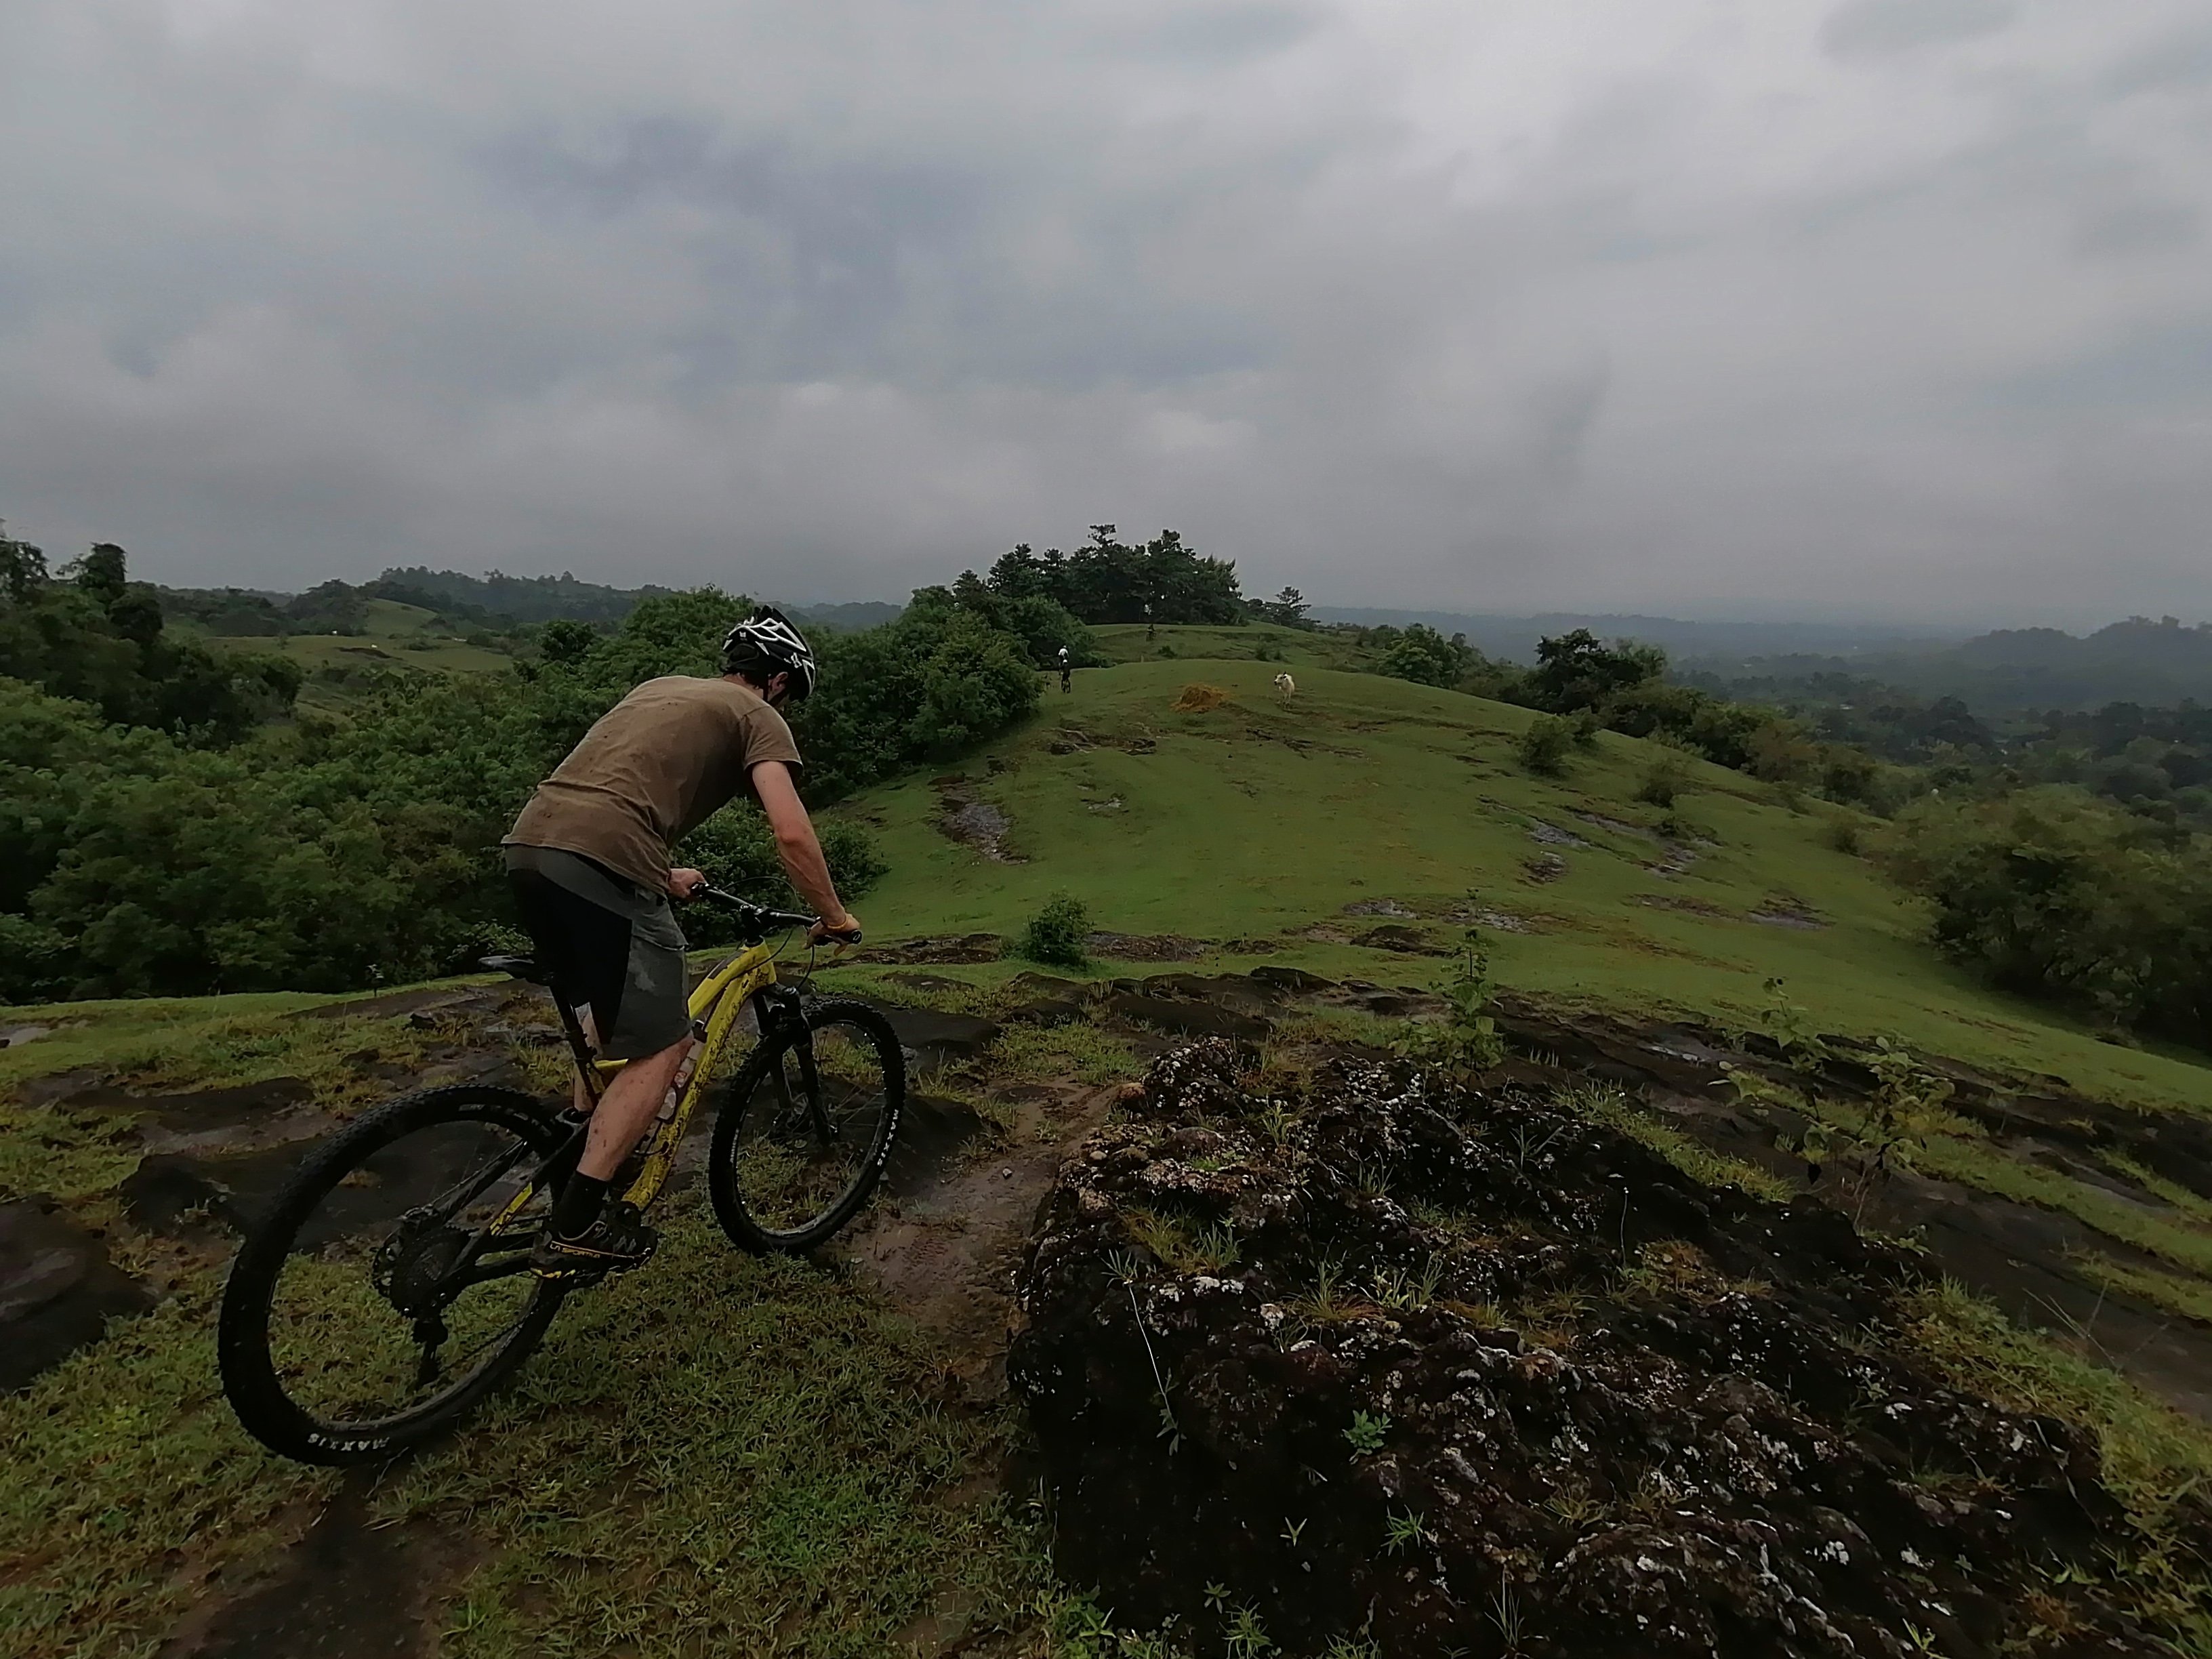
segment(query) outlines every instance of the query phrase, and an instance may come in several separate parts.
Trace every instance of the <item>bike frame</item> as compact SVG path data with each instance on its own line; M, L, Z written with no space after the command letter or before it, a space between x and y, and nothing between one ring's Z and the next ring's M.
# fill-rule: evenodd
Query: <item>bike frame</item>
M645 1142L641 1172L622 1196L642 1212L653 1203L667 1182L688 1124L734 1025L752 998L779 982L775 957L764 943L753 945L715 969L692 991L688 1000L695 1040L699 1045L692 1073L671 1116L657 1125ZM611 1078L629 1062L593 1060L594 1098Z
M693 1070L672 1115L657 1122L642 1142L642 1167L622 1197L642 1212L656 1199L669 1178L688 1123L733 1027L748 1003L778 984L775 957L764 942L752 945L714 970L690 993L687 1004L698 1053ZM482 1278L515 1269L507 1264L487 1272L475 1265L485 1244L525 1208L549 1175L564 1164L572 1169L589 1126L587 1119L578 1122L569 1142L532 1176L501 1212L477 1233L455 1269L462 1274ZM582 1085L595 1104L608 1082L630 1061L599 1059L592 1053L573 1009L556 998Z

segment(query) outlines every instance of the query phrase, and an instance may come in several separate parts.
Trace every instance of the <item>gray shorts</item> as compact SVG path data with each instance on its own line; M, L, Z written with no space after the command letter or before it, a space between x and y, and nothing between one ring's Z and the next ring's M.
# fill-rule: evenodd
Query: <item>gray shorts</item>
M659 1053L679 1041L690 1031L685 942L665 893L651 893L581 854L553 848L510 844L503 849L518 910L557 994L580 1011L589 1009L602 1057L629 1060Z

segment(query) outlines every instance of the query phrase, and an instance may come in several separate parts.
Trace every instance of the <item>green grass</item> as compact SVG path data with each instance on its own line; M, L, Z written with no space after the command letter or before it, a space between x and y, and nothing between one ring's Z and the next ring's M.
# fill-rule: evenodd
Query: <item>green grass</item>
M482 1563L447 1594L444 1659L641 1651L876 1655L895 1650L897 1632L933 1605L960 1604L981 1625L1021 1623L1043 1579L1036 1539L992 1492L1012 1425L1009 1413L950 1413L939 1403L933 1348L879 1301L819 1266L736 1253L690 1201L672 1213L661 1256L647 1272L573 1300L518 1384L446 1447L384 1477L370 1499L376 1520L429 1517L462 1534ZM202 1275L180 1294L0 1405L0 1443L10 1470L0 1503L0 1647L25 1659L112 1659L151 1653L207 1570L253 1559L302 1524L302 1501L328 1498L337 1481L264 1455L239 1431L213 1386L212 1276Z
M1792 1186L1763 1169L1713 1151L1691 1137L1633 1108L1619 1088L1593 1085L1562 1095L1559 1103L1639 1140L1694 1180L1708 1186L1736 1186L1756 1197L1785 1204L1796 1194Z
M300 1528L295 1505L335 1492L335 1476L277 1462L246 1441L214 1388L213 1279L202 1276L144 1317L114 1324L103 1344L79 1353L21 1394L0 1396L0 1447L9 1476L0 1486L0 1648L23 1659L118 1659L150 1654L191 1589L178 1555L200 1572L254 1558Z
M2135 1246L2205 1280L2212 1281L2212 1228L2175 1219L2062 1173L2002 1153L1984 1143L1934 1136L1905 1150L1911 1164L1920 1170L2013 1200L2068 1213L2106 1236Z
M1183 655L1078 675L1073 696L1048 690L1040 719L967 761L969 787L1006 810L1018 865L991 861L938 831L938 792L921 779L871 792L843 809L874 826L892 869L863 908L879 937L988 930L1011 938L1057 891L1081 899L1097 928L1222 940L1275 936L1285 947L1271 960L1395 983L1436 981L1443 963L1295 936L1320 923L1353 935L1378 921L1343 915L1346 904L1388 896L1432 914L1421 926L1442 946L1461 933L1441 913L1466 901L1522 919L1530 931L1486 935L1501 987L1644 1013L1670 1011L1751 1024L1778 975L1827 1032L1896 1035L1914 1048L2011 1071L2053 1073L2088 1093L2125 1101L2212 1109L2212 1069L2186 1056L2101 1043L2083 1024L1989 988L1933 951L1920 907L1830 840L1838 807L1794 812L1749 778L1672 752L1686 782L1674 814L1717 842L1672 878L1650 873L1658 842L1575 817L1577 811L1655 830L1668 815L1633 798L1657 749L1607 732L1556 781L1529 776L1511 757L1530 711L1371 675L1301 668L1297 707L1276 706L1273 663L1196 654L1224 629L1160 629ZM1830 924L1814 932L1753 921L1761 906L1786 896ZM1227 689L1231 701L1208 714L1171 712L1182 685L1201 680ZM1523 861L1549 849L1567 860L1565 876L1543 885L1528 879ZM1547 849L1530 837L1537 821L1572 832L1590 846ZM1089 969L1091 978L1154 970L1108 961ZM1255 959L1225 955L1214 965L1241 971ZM1704 908L1653 908L1655 898Z
M2084 1263L2094 1278L2113 1289L2133 1295L2199 1322L2212 1326L2212 1284L2203 1279L2126 1265L2102 1256L2091 1256Z
M83 1069L139 1092L225 1087L289 1076L303 1079L313 1087L319 1107L343 1116L390 1096L393 1086L353 1060L370 1048L381 1061L411 1066L447 1036L410 1025L403 1016L297 1018L300 1011L358 1000L310 994L269 994L199 999L144 999L0 1010L0 1024L36 1022L55 1026L48 1036L0 1051L0 1199L35 1191L65 1199L89 1199L109 1191L135 1167L140 1153L120 1116L22 1105L15 1090L27 1079Z
M1325 668L1358 672L1368 666L1371 655L1343 635L1264 624L1234 626L1169 626L1158 629L1150 639L1143 624L1107 624L1092 629L1096 653L1117 665L1138 661L1213 659L1266 661L1270 680L1275 672L1289 670L1295 678L1306 670Z
M2158 1403L2112 1371L2011 1325L1993 1308L1948 1281L1918 1295L1910 1305L1907 1333L1957 1385L2008 1409L2047 1413L2087 1427L2097 1438L2104 1480L2128 1510L2139 1533L2137 1547L2115 1556L2110 1567L2155 1601L2188 1633L2181 1650L2191 1659L2212 1659L2212 1618L2208 1618L2202 1561L2185 1531L2191 1524L2181 1506L2212 1482L2212 1430Z

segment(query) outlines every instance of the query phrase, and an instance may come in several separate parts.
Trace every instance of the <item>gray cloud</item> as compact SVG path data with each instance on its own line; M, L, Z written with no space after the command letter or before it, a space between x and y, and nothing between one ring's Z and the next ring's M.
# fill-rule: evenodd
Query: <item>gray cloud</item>
M1837 55L1882 55L1972 39L2005 28L2020 10L2015 0L1848 0L1828 15L1821 28L1822 43Z
M298 584L403 561L737 585L797 599L891 596L1021 541L1068 543L1092 520L1179 527L1252 578L1352 604L2087 620L2125 610L2212 614L2212 357L2205 353L2212 98L2192 0L2085 13L2052 0L1866 0L1741 8L1728 0L1353 3L823 0L818 4L379 0L331 14L264 0L23 0L0 18L0 514L57 550L112 538L161 579Z

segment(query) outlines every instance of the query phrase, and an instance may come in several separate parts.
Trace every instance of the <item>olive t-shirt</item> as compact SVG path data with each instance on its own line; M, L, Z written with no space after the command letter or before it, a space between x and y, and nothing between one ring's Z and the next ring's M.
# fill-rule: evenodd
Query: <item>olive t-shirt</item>
M582 854L655 893L664 890L672 848L744 788L753 766L770 760L797 766L799 757L786 720L756 692L729 679L668 677L643 683L601 718L554 772L539 784L503 843L550 848Z

